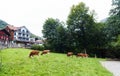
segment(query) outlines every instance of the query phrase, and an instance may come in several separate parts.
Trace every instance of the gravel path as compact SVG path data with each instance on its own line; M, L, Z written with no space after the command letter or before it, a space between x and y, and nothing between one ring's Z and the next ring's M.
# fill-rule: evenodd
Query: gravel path
M112 74L113 73L114 76L120 76L120 61L102 61L100 62L107 70L108 68L108 72L109 70Z

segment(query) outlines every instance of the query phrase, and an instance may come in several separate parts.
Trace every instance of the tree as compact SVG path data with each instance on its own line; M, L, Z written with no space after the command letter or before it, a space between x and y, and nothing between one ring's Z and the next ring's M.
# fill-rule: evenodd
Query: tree
M106 25L105 29L106 37L108 40L107 47L109 48L106 48L110 51L107 52L106 50L106 55L107 55L113 58L120 58L119 55L120 57L120 50L119 52L120 47L119 49L120 45L120 0L112 0L112 5L113 7L110 11L110 17L108 17L108 18L105 24L106 24Z
M73 39L71 40L72 42L71 47L72 45L75 49L76 47L76 50L86 49L90 47L90 46L94 46L92 44L94 41L94 32L98 31L97 30L95 26L94 17L93 19L93 14L89 14L89 8L85 6L85 4L81 2L80 4L79 2L79 4L75 6L74 4L72 7L70 13L68 17L67 23L68 27L67 27L72 37L69 37Z
M56 47L56 51L63 53L67 51L68 49L68 45L67 41L68 37L67 30L64 26L64 24L60 25L57 27L57 40L56 44L57 42Z
M120 0L112 0L112 5L113 7L110 11L110 17L107 19L106 26L107 24L106 29L107 36L109 40L110 45L112 41L115 42L113 41L117 41L118 37L118 36L120 33Z
M100 23L95 23L96 27L96 32L94 32L94 43L93 43L95 48L100 48L98 49L102 48L105 48L108 41L108 39L106 37L106 33L105 29L106 31L105 27L106 27L105 23L104 23L98 22Z
M57 39L56 37L57 33L56 34L57 30L56 29L59 25L59 20L56 19L56 20L52 18L48 18L45 22L43 26L43 31L42 31L44 39L45 37L46 39L46 43L47 41L46 45L48 48L53 49L55 48L53 47L57 45L53 44L55 43Z
M112 3L113 9L110 10L110 15L118 15L120 18L120 0L112 0Z
M64 23L59 21L58 19L48 18L45 22L43 26L43 32L42 30L44 38L46 38L46 40L45 44L46 42L45 46L50 49L57 52L64 52L66 48L66 35L67 37L66 33L66 29L64 27Z

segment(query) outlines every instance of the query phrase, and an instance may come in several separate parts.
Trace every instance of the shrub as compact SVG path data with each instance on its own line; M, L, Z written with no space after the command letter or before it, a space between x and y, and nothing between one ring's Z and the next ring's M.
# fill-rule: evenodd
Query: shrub
M41 50L39 51L44 50L44 46L43 45L39 45L35 44L36 45L32 45L31 48L31 49L36 50Z

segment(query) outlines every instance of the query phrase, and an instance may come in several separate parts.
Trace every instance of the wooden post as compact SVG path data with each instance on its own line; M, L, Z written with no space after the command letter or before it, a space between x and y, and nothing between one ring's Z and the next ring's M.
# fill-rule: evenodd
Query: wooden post
M87 54L86 49L84 49L85 53L86 54Z
M97 58L96 54L95 53L95 58Z

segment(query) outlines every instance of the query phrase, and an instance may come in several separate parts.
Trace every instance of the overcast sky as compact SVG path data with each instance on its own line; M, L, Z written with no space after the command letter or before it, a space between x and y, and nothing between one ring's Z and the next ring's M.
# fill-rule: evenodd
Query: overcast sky
M96 18L97 18L98 22L99 21L107 17L108 17L109 11L111 8L111 0L0 0L0 19L5 21L10 24L18 27L21 26L26 26L30 32L31 31L34 34L40 36L42 36L42 34L41 32L43 24L48 17L51 17L56 19L57 18L61 21L62 21L66 22L67 18L68 14L69 16L70 9L74 3L75 5L82 1L83 2L91 9L89 10L95 10L95 11L97 14Z

